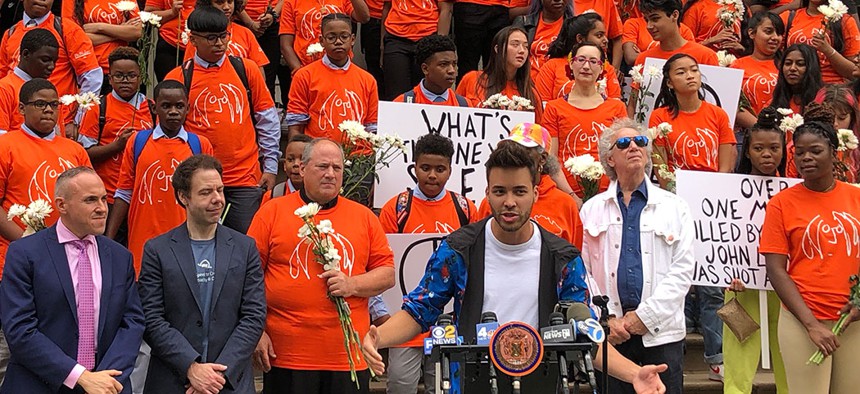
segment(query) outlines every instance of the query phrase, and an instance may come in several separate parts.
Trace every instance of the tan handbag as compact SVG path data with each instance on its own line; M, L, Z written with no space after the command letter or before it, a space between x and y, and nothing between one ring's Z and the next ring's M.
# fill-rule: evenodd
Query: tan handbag
M760 329L760 325L756 323L736 298L734 298L716 311L717 316L722 320L738 339L740 343L744 342L757 331Z

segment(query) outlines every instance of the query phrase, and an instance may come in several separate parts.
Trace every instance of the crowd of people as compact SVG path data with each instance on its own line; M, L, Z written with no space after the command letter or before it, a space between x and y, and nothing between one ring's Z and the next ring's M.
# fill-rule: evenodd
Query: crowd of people
M0 393L253 393L258 372L262 372L264 393L367 393L372 374L387 373L389 394L415 393L421 380L432 393L435 371L422 350L428 330L450 303L460 332L469 343L484 311L541 328L558 301L590 303L590 295L608 295L607 361L600 352L595 366L609 375L610 393L682 393L685 336L701 332L710 379L723 382L725 393L750 393L761 354L761 336L741 341L721 321L716 311L733 298L757 321L760 295L737 280L727 287L692 286L695 234L690 206L675 194L674 170L799 178L803 181L773 196L767 205L759 246L773 290L767 292L771 357L778 392L847 393L860 386L860 375L850 372L860 351L860 333L847 325L860 318L860 297L847 277L860 274L860 192L860 154L856 140L860 133L860 33L855 2L812 0L421 0L67 0L7 0L0 8L0 334ZM427 133L409 147L416 181L374 212L372 175L359 195L343 198L344 171L373 172L373 165L345 161L345 120L360 123L370 134L378 131L380 101L489 109L498 94L520 101L517 110L534 112L534 122L515 125L486 160L486 198L475 202L447 187L456 150L450 138ZM379 294L395 285L394 257L385 234L439 233L448 235L429 259L424 276L400 305L386 305ZM709 102L701 65L743 70L737 112ZM561 163L589 155L605 170L594 195ZM647 87L630 80L650 58L664 60L652 110L642 111ZM311 216L325 231L333 256L307 241L307 205L319 206ZM359 337L345 339L336 298L341 298ZM145 26L159 24L157 41L148 43ZM806 362L816 350L826 356L820 364ZM846 315L841 333L833 328Z

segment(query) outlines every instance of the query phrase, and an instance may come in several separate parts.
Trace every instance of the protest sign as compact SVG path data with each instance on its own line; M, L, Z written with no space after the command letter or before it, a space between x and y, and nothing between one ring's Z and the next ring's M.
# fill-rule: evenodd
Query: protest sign
M695 230L694 253L696 262L693 277L693 285L728 287L735 278L740 279L749 289L772 289L767 277L764 257L758 253L758 248L761 228L764 220L766 204L777 193L802 181L798 179L678 170L676 174L678 195L687 202L690 208Z
M401 309L403 296L414 290L422 278L429 259L442 240L448 234L387 234L388 241L394 255L395 271L395 286L383 292L383 299L392 315ZM449 303L448 311L452 310Z
M744 74L744 70L700 64L699 68L701 73L705 96L705 101L719 106L727 113L731 127L734 127L740 96L741 86ZM659 94L662 78L656 79L649 83L650 76L647 71L651 66L661 70L666 62L666 59L646 58L643 69L644 80L643 84L653 96L649 95L645 97L646 109L646 124L654 107L656 99Z
M376 186L374 194L374 207L381 207L390 199L415 184L413 149L415 142L422 136L429 133L438 133L453 140L455 150L452 160L452 174L445 188L461 194L477 203L481 201L485 194L486 182L484 164L499 141L507 136L510 130L518 123L534 122L534 112L508 111L488 109L386 102L379 102L378 130L382 133L399 135L406 143L406 154L378 172L379 182Z

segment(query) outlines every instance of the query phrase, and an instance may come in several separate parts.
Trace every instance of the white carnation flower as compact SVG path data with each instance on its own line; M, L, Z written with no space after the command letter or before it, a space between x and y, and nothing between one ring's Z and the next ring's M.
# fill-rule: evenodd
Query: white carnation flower
M138 6L136 2L128 0L123 0L114 4L115 9L121 12L129 12L134 11L138 9Z
M313 202L298 208L295 210L294 214L299 217L303 219L308 219L314 217L320 210L319 204Z
M308 225L307 224L303 224L299 229L297 234L300 239L302 239L311 235L312 233Z
M29 204L26 211L27 215L34 219L42 220L49 216L53 211L53 209L50 203L46 201L41 199L37 199Z
M75 96L67 94L60 97L59 101L64 105L71 105L71 104L76 102L77 101Z
M11 221L13 218L18 217L24 214L25 214L27 208L23 205L19 204L13 204L9 209L7 215L7 220Z
M852 130L846 129L839 129L838 134L839 146L837 150L842 151L849 150L853 150L858 148L858 139Z
M320 221L320 222L317 226L318 231L323 234L334 234L334 231L331 220L325 219Z
M306 55L310 57L311 57L318 54L323 52L324 50L323 46L319 43L314 43L309 45L306 51Z

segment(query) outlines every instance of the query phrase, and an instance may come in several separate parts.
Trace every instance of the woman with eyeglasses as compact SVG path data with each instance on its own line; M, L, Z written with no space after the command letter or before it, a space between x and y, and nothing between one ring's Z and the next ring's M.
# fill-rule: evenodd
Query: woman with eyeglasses
M583 42L574 47L569 56L569 67L571 71L571 77L575 82L571 91L565 96L548 102L544 112L543 125L549 132L553 139L549 154L556 155L561 163L579 155L590 155L598 161L598 140L603 130L618 119L627 117L625 103L616 99L606 99L604 85L601 90L600 81L606 78L603 66L605 62L605 54L599 45L589 42ZM567 182L579 198L584 198L583 192L574 175L566 172ZM600 192L605 191L610 180L604 176L600 183Z
M530 66L528 62L529 49L526 32L521 28L511 26L502 29L493 38L493 52L483 71L471 71L464 76L457 86L456 93L467 98L474 107L483 107L486 99L500 92L510 98L515 95L529 100L534 109L535 115L535 123L541 123L542 104L539 96L530 77Z
M234 0L197 0L197 7L211 6L222 11L230 22L228 26L226 39L228 42L226 55L253 60L260 68L265 76L264 66L268 65L269 61L256 39L253 32L249 29L243 26L233 22L233 16L241 12L246 0L239 0L234 2ZM185 61L192 59L196 53L196 47L192 45L185 52Z
M765 258L768 276L783 306L780 310L778 333L781 354L785 366L788 386L790 393L856 393L860 384L860 374L856 373L860 359L860 330L854 322L860 318L860 310L849 302L852 284L850 278L860 270L860 188L837 180L833 173L839 144L831 108L811 103L804 123L793 132L795 151L795 164L804 182L779 192L768 202L758 250ZM839 337L831 331L837 320L847 313L847 324ZM826 357L820 365L807 362L816 351L821 351Z

